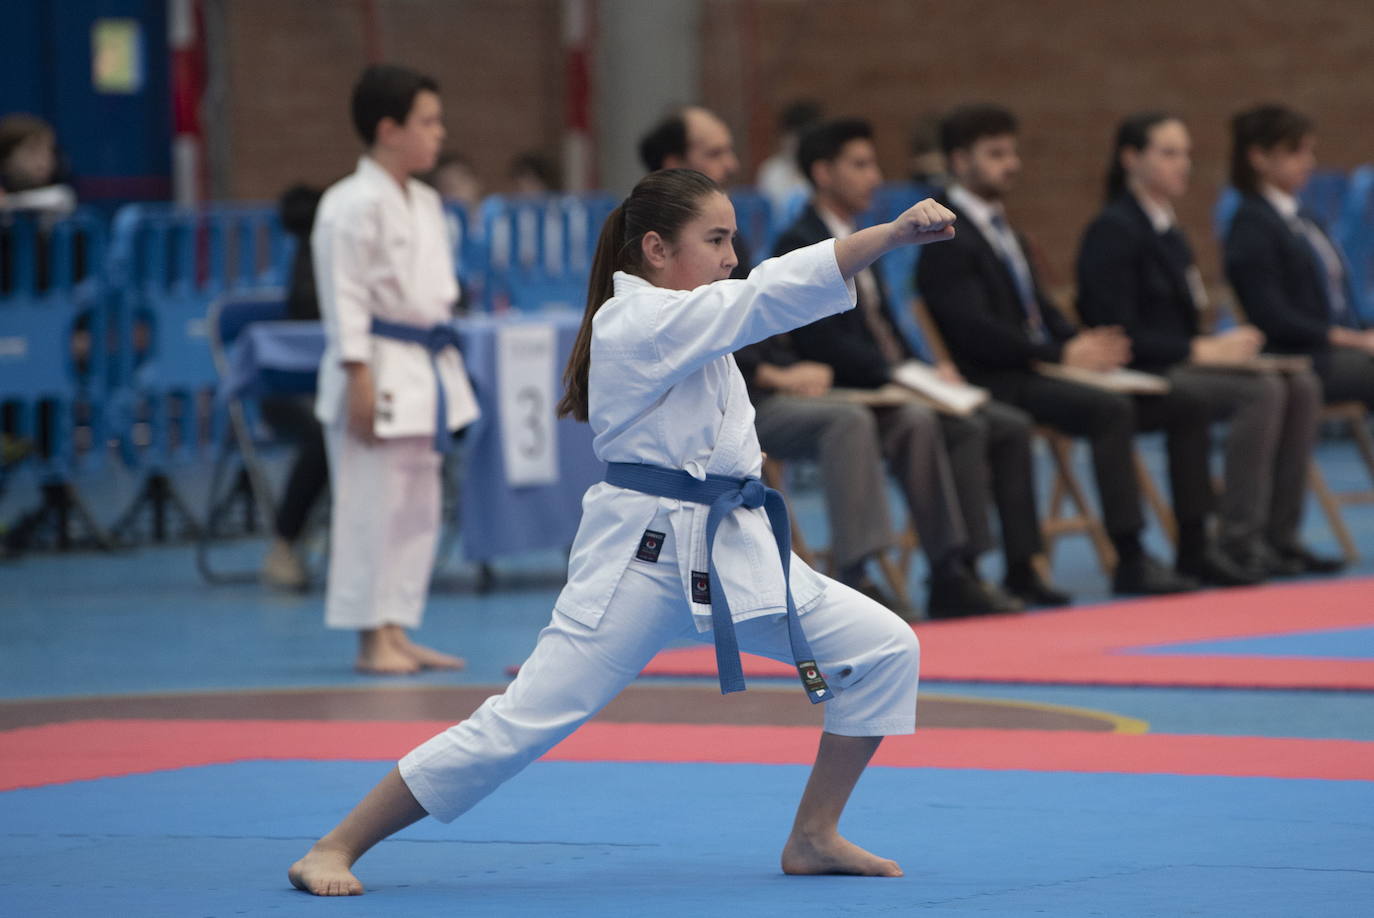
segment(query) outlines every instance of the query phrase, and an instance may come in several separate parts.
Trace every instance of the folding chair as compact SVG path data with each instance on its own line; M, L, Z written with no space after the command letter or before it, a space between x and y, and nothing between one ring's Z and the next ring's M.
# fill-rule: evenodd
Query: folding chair
M1044 442L1051 458L1054 474L1051 496L1041 525L1045 551L1044 567L1048 570L1054 546L1062 535L1083 534L1088 537L1104 573L1110 575L1115 569L1117 557L1100 517L1095 513L1073 467L1073 438L1045 425L1036 425L1033 433ZM1137 446L1133 452L1134 467L1141 492L1165 533L1173 543L1177 540L1176 520L1150 474ZM928 344L937 359L949 359L949 352L925 302L918 298L913 301L912 308ZM1069 502L1072 512L1064 513L1064 502Z
M908 555L900 565L894 562L887 551L881 551L875 559L883 576L892 592L894 600L908 608L913 608L906 575ZM793 551L809 565L830 574L834 574L834 562L827 548L811 548L807 543L795 514L790 514ZM787 494L787 469L785 463L772 457L766 457L763 467L763 481L769 487Z
M1374 503L1374 439L1369 428L1370 414L1362 402L1344 402L1327 405L1322 412L1323 420L1346 425L1353 438L1371 482L1370 488L1336 491L1331 488L1315 458L1309 464L1308 481L1322 508L1329 526L1339 542L1345 559L1352 563L1358 559L1359 553L1342 513L1342 507Z
M240 394L228 394L222 401L229 428L220 433L202 528L197 538L197 568L206 581L212 583L251 582L258 580L258 571L223 572L216 569L211 556L215 541L270 530L276 507L271 484L262 460L260 447L282 442L269 434ZM249 326L262 322L284 321L287 317L285 294L280 289L224 296L211 303L207 316L207 332L215 368L221 382L231 376L230 358L232 346ZM264 383L278 394L306 393L314 389L314 378L298 380L292 378Z

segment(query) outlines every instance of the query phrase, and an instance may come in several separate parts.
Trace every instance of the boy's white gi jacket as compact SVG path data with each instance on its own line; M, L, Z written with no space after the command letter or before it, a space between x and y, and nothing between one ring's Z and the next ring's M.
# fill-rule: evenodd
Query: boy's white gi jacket
M345 414L346 380L343 361L370 363L376 392L375 432L382 438L434 435L436 422L436 380L428 351L421 345L375 336L369 331L373 316L422 328L451 321L458 290L440 197L431 187L409 178L405 191L378 163L364 155L354 173L330 187L321 200L312 234L312 253L322 318L326 328L326 348L319 371L316 415L324 425L341 423ZM479 412L458 351L448 347L438 355L438 370L446 392L448 430L460 429L476 418Z
M643 463L686 471L701 480L709 473L737 477L759 477L763 460L754 427L754 411L732 352L746 345L854 307L853 285L844 281L835 259L833 239L763 262L744 280L723 280L689 291L664 289L623 271L614 275L614 294L593 317L588 399L595 454L607 462ZM692 601L691 574L707 572L705 529L709 507L616 488L603 482L592 486L583 498L583 517L570 556L568 580L555 609L590 628L596 626L630 562L640 541L661 508L665 510L677 545L690 547L677 553L684 593L700 631L710 629L710 604ZM713 555L735 622L786 610L784 583L778 550L764 509L738 509L723 520L717 534ZM790 562L794 603L803 612L821 596L825 582L794 555Z

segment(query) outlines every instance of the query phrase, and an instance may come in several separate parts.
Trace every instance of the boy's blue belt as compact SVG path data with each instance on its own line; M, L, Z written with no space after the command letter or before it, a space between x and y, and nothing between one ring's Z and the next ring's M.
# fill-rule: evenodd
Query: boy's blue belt
M449 347L460 349L460 340L457 330L450 324L442 323L427 327L389 321L374 316L371 321L371 333L381 337L418 344L426 348L429 354L436 384L436 419L434 439L434 448L442 454L452 450L453 439L448 430L448 419L446 394L439 371L437 359L439 353Z
M604 481L611 485L656 496L709 505L706 532L708 573L716 658L722 694L745 690L737 639L729 605L712 556L714 540L721 521L736 508L765 508L772 529L782 563L786 599L788 632L793 658L808 696L813 704L828 701L831 696L803 632L790 587L791 534L788 512L782 495L755 478L739 478L710 474L702 482L685 471L635 463L609 463Z

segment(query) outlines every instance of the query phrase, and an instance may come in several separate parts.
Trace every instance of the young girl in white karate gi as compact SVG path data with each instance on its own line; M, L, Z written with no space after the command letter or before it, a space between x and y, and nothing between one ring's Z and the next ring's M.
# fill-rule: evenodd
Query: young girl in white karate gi
M852 277L891 248L952 237L953 215L934 201L923 201L894 221L766 261L743 280L726 280L734 267L735 216L728 198L709 178L689 170L666 170L646 176L604 225L592 271L587 311L567 372L562 411L591 422L597 456L609 462L608 480L589 488L565 586L532 654L505 693L489 699L471 717L411 751L340 824L289 869L296 887L320 895L357 895L364 890L349 868L374 843L428 815L448 823L601 710L668 643L683 636L716 643L723 690L743 688L733 641L748 651L796 664L811 701L826 703L825 724L816 761L780 860L785 873L901 876L899 865L857 847L838 834L838 820L852 789L883 737L914 730L919 649L911 628L872 600L807 568L777 536L776 503L758 482L762 460L745 385L730 353L745 345L854 306Z
M420 626L440 530L442 451L452 447L451 431L470 423L478 413L450 322L458 291L441 201L431 188L410 176L432 169L445 135L436 83L406 68L380 65L366 69L354 89L352 103L354 125L368 149L355 172L333 185L322 198L312 236L313 259L327 343L319 373L316 413L324 428L332 488L331 545L325 608L326 626L359 632L358 670L375 674L407 674L424 667L459 668L463 661L412 642L405 631Z

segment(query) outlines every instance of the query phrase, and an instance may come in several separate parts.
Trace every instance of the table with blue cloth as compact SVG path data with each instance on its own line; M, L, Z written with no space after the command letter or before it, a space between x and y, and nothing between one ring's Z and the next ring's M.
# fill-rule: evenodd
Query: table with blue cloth
M481 411L481 417L467 428L461 490L461 546L465 559L482 562L501 556L535 549L565 547L571 544L581 517L581 498L587 487L603 478L606 466L593 455L590 426L567 419L557 421L557 484L513 488L506 479L497 390L497 337L502 325L517 322L542 322L555 326L558 352L556 373L566 364L581 320L579 313L562 312L506 319L482 316L456 320L463 356ZM258 322L245 328L229 350L229 373L220 385L222 398L313 392L326 338L319 322Z

